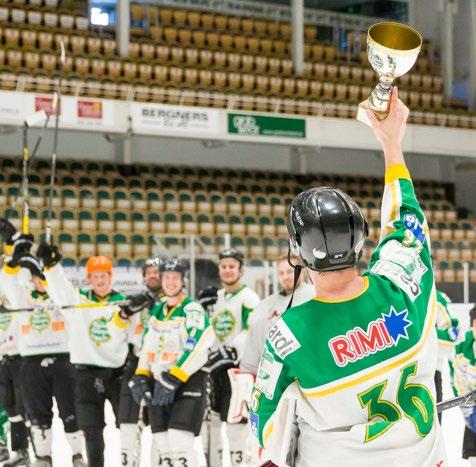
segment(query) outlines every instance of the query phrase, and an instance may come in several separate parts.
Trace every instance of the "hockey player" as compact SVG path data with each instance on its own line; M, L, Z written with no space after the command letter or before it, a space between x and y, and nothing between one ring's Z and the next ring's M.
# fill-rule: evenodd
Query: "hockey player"
M276 265L278 282L281 290L271 295L260 301L253 312L253 320L250 326L246 341L244 348L244 353L240 363L240 370L256 375L261 355L269 332L277 320L286 309L294 292L292 304L296 306L311 300L315 295L315 291L313 285L304 281L304 275L300 275L295 291L293 286L294 276L294 270L288 262L288 254L280 256L277 260ZM299 257L293 256L290 259L293 264L299 263Z
M10 449L15 454L10 458L6 444L1 446L0 455L0 461L5 462L3 467L13 467L19 465L29 464L28 443L28 435L24 419L24 407L21 392L20 375L21 359L19 351L19 321L20 315L16 313L1 313L0 318L0 351L1 355L0 366L0 404L2 404L2 420L4 415L10 423ZM15 233L15 229L8 229L7 223L0 219L0 228L4 241L11 246L13 242L12 237ZM0 291L0 303L7 307L11 307L4 293ZM0 421L1 426L5 424Z
M253 309L259 303L259 298L255 292L241 282L243 274L244 258L240 251L233 249L225 249L219 255L218 269L223 288L218 291L218 297L212 315L212 324L219 341L210 357L210 362L212 385L210 435L211 440L210 465L215 466L222 465L223 445L221 429L222 423L227 421L231 397L231 385L228 373L229 368L236 367L243 354L245 342ZM243 419L243 423L227 424L227 433L232 467L244 464L244 441L248 432L246 423Z
M41 258L46 266L45 271L49 293L56 304L60 306L75 305L84 305L84 308L72 308L63 311L68 328L72 330L69 335L70 357L75 369L75 377L74 392L79 424L85 435L89 467L102 467L104 463L104 448L103 429L105 425L104 416L104 406L106 399L110 402L117 419L123 370L128 352L128 337L129 315L121 310L114 303L126 299L124 295L112 289L112 262L104 256L92 256L86 263L87 278L90 288L86 289L76 289L67 279L61 266L56 259L59 254L58 247L49 245L41 245Z
M73 453L73 463L75 467L85 466L81 452L83 448L83 436L78 427L75 404L71 396L71 389L74 385L73 370L69 360L67 336L63 316L52 307L46 288L46 284L40 262L28 252L33 243L32 236L22 235L14 242L13 260L4 265L1 275L1 280L9 302L13 308L29 308L37 305L38 309L32 312L19 313L20 335L18 345L21 358L21 368L14 368L12 372L19 372L23 399L26 412L31 423L32 442L37 459L32 465L36 467L52 467L52 439L53 397L56 401L60 417L63 422L65 433ZM26 282L21 276L24 271L29 271L32 288L25 288ZM22 249L21 254L16 250ZM28 248L23 247L28 243Z
M437 402L442 401L442 372L445 364L447 366L448 359L454 356L455 342L458 337L458 320L450 315L447 305L451 303L450 298L442 291L437 290L436 328L438 340L438 354L437 365L435 375L435 384L436 388ZM440 423L442 418L441 411L438 415Z
M317 298L285 312L268 334L252 396L250 420L252 429L274 463L280 466L313 467L317 465L378 467L403 462L406 467L446 465L441 429L436 417L434 378L437 344L435 331L436 297L430 253L428 225L414 193L413 185L401 149L409 109L398 98L398 91L394 87L388 117L380 122L370 110L368 115L377 139L382 145L385 162L385 187L382 203L380 243L371 258L368 272L360 277L357 267L368 228L363 215L355 201L339 189L327 187L306 190L293 200L288 215L288 227L291 249L299 254L315 287Z
M456 345L454 358L451 363L452 369L452 384L456 395L464 395L472 391L476 390L476 354L475 350L476 340L476 307L469 312L471 329L465 333L464 340ZM471 467L476 467L476 404L474 406L462 409L466 424L463 441L462 457L469 460Z
M119 408L119 419L121 434L121 461L123 466L133 466L137 456L139 448L137 440L140 435L138 421L140 409L139 405L134 400L129 385L130 380L134 376L138 363L140 350L142 346L143 334L146 324L150 316L150 312L149 308L145 308L139 313L135 314L131 321L129 328L129 352L124 369ZM149 258L145 262L142 268L142 274L147 291L150 296L152 301L159 301L163 296L160 277L159 264L159 258ZM147 407L144 407L142 413L143 421L147 421ZM152 455L155 456L155 449L152 445ZM152 464L155 465L153 460Z
M194 450L194 437L199 434L205 408L205 374L201 369L207 361L208 351L215 339L214 333L207 316L202 307L183 292L186 268L177 258L161 262L160 269L163 289L165 296L152 310L137 369L131 385L132 394L139 405L143 401L148 404L150 423L155 443L160 453L160 465L197 467L199 458Z

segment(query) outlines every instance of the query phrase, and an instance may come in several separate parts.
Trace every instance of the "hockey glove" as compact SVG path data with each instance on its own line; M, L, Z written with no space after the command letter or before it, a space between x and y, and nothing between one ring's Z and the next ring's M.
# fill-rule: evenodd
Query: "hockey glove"
M204 369L211 373L215 372L219 370L223 370L231 368L236 366L237 360L237 350L233 347L226 346L222 346L214 352L210 353L208 361Z
M129 382L128 385L131 391L132 396L135 401L139 406L143 398L147 404L151 401L151 378L141 375L134 375Z
M49 244L42 242L39 246L36 254L38 258L42 263L45 267L49 268L54 266L60 262L62 258L62 255L59 249L56 245Z
M155 382L153 399L152 400L152 405L156 405L163 406L170 405L173 401L177 390L183 382L168 372L162 371L158 378Z
M21 234L17 232L13 237L13 248L12 255L11 266L17 266L23 256L29 255L34 242L34 237L30 234Z
M30 254L22 256L18 262L18 264L21 268L25 268L29 270L32 276L38 277L43 280L45 280L45 277L43 273L41 264L37 258Z
M201 304L203 308L208 309L208 307L211 307L215 305L217 301L218 297L217 292L218 291L216 287L212 286L207 286L207 287L201 290L198 294L197 300Z
M154 298L151 294L147 293L136 294L127 296L127 304L118 305L121 309L121 314L124 318L128 318L136 313L141 311L146 308L150 309L154 306L155 302Z
M13 236L17 233L17 231L14 225L9 221L5 218L0 218L0 234L4 241L8 244L13 244L14 238L13 240Z

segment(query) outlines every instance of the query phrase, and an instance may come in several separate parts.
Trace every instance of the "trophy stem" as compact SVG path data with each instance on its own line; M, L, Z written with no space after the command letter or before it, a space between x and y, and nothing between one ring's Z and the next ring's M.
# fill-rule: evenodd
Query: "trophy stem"
M387 117L389 109L389 104L393 87L391 82L386 82L380 81L372 92L368 100L368 106L375 114L379 120L383 120Z

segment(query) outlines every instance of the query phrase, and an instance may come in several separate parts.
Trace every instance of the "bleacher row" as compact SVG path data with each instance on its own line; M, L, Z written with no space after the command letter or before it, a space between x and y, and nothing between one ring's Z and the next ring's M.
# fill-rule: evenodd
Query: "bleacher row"
M138 262L153 254L159 240L166 248L183 248L187 236L197 236L199 241L198 254L215 255L223 246L224 234L230 234L233 245L243 250L249 260L257 264L287 250L286 211L295 194L311 186L332 185L342 188L358 201L369 221L370 231L366 244L362 265L367 261L378 240L380 225L380 200L382 192L381 179L347 176L315 175L297 176L283 172L184 167L171 167L135 164L135 175L123 176L115 164L80 161L58 161L57 184L53 199L54 211L53 228L69 264L80 263L92 253L105 254L113 257L122 265ZM470 262L472 278L476 282L476 272L472 272L476 261L476 232L471 219L458 219L456 209L447 199L446 186L438 182L416 181L415 186L430 225L435 261L439 264L438 277L451 282L462 279L463 262ZM38 234L43 233L48 212L46 207L49 194L49 161L39 160L34 163L29 177L31 229ZM0 159L0 207L11 206L18 193L21 174L19 159ZM9 210L12 221L20 227L21 217L21 203Z
M367 98L377 77L367 62L364 36L354 31L348 31L349 46L346 51L337 50L333 44L317 41L316 26L306 25L305 63L303 76L296 77L289 54L290 24L285 23L142 5L131 5L133 32L141 40L133 39L130 45L128 59L117 57L116 41L108 34L99 34L91 29L86 17L39 6L17 2L0 5L0 87L4 89L48 93L54 91L59 63L59 42L64 42L67 52L63 93L115 99L131 99L161 103L207 106L269 112L278 112L353 118L355 114L355 104ZM430 52L431 46L426 42L414 71L400 78L401 96L415 111L411 117L413 123L469 128L476 128L476 119L462 108L456 112L446 106L442 94L442 82L438 64ZM30 21L29 16L32 11L45 15L41 21ZM137 34L137 24L144 34Z

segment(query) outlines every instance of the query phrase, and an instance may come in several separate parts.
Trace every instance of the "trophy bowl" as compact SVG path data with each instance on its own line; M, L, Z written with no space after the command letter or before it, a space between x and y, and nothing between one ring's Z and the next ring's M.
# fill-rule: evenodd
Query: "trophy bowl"
M367 108L373 111L379 120L383 120L387 116L393 81L406 73L412 68L416 61L422 45L422 37L416 30L406 25L394 22L381 22L373 25L368 29L367 44L367 51L369 62L379 76L379 82L367 100L359 104L357 119L371 126L365 111Z

